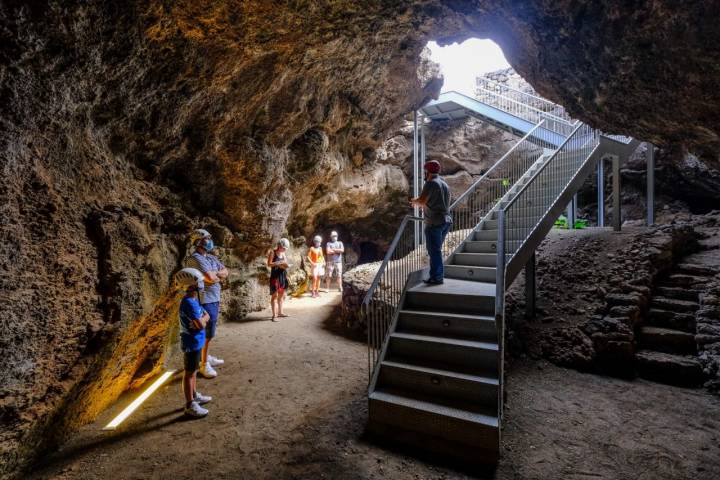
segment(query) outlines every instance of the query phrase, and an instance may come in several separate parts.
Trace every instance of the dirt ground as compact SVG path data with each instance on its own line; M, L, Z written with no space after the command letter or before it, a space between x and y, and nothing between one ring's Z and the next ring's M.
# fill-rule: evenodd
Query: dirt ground
M641 381L625 381L564 370L543 361L523 360L510 364L501 461L495 472L477 475L381 448L362 435L367 414L365 391L367 376L366 349L362 339L349 339L333 327L340 296L332 292L317 300L306 298L290 300L286 311L292 316L277 323L271 323L266 312L251 315L247 320L220 325L214 351L226 360L217 379L200 381L200 391L214 396L208 418L190 421L182 417L180 385L177 379L159 391L114 433L99 430L129 399L125 399L75 435L58 453L47 457L45 465L29 477L35 479L264 479L458 479L484 477L507 479L720 479L720 401L701 390L687 390Z

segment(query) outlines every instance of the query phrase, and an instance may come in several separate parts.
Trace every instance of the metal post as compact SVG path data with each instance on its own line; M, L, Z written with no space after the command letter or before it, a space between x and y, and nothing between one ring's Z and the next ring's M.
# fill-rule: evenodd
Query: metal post
M419 192L422 192L425 183L424 166L426 159L426 151L425 126L425 117L424 114L421 118L419 130L420 140L420 156L418 164L418 168L419 174L418 180ZM422 244L425 242L421 234L419 238L419 243ZM424 217L424 210L422 210L418 216Z
M525 266L525 292L526 304L525 315L527 319L535 318L536 308L536 256L534 252Z
M417 111L413 111L413 197L416 198L420 195L419 186L419 176L418 161L419 157L418 146L418 118ZM419 244L419 225L414 221L414 245L416 249ZM413 215L417 217L419 214L419 207L415 206Z
M572 210L573 214L572 223L572 227L574 230L575 226L575 223L577 219L578 205L578 197L577 192L572 198Z
M621 217L621 196L620 161L619 156L615 155L612 158L613 180L613 229L616 231L621 231L621 226L622 222Z
M597 197L598 209L597 218L598 227L605 227L605 213L604 204L605 200L604 193L604 159L602 158L598 161L597 168Z
M569 229L575 229L575 224L577 213L576 211L577 207L577 195L574 195L568 205L566 209L566 215Z
M655 167L654 150L654 145L650 143L647 143L647 194L646 198L647 220L647 225L650 226L654 225L655 221L654 202L654 171Z

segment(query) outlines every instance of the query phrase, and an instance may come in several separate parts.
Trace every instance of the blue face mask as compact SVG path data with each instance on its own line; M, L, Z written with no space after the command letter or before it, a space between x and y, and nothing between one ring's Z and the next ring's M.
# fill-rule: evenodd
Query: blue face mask
M207 252L211 252L214 248L214 243L212 239L206 239L202 241L202 246Z

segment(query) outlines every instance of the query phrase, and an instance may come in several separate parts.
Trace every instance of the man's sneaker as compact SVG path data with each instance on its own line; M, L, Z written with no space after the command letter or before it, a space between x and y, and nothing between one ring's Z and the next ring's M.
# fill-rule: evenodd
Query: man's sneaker
M212 367L220 366L224 364L224 360L214 356L210 355L208 355L208 361Z
M199 372L201 376L208 379L217 377L217 373L214 369L210 364L209 362L205 362L207 363L201 365Z
M208 410L200 406L197 401L192 401L189 407L186 407L184 411L185 414L192 417L197 418L205 417L209 412Z
M213 396L205 395L202 394L198 391L195 392L194 400L196 403L200 405L205 404L211 401Z

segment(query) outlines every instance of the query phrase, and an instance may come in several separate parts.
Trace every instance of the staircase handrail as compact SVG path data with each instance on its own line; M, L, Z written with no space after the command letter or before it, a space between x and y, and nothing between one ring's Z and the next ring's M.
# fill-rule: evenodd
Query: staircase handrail
M545 119L551 122L545 128L564 136L568 135L570 130L576 126L577 121L573 122L537 108L529 104L512 98L497 92L480 87L478 87L478 91L482 91L489 96L495 98L495 101L483 99L478 96L476 100L491 106L506 113L530 122L535 123L540 119ZM511 104L516 108L508 108ZM556 125L553 129L552 124Z
M494 93L508 97L499 92L495 92L481 85L481 83L489 84L493 87L510 91L519 95L531 98L532 100L546 105L550 108L561 111L563 115L549 114L556 118L565 120L569 123L572 123L572 119L567 113L564 107L539 96L529 93L499 82L483 77L476 77L476 87Z
M402 220L391 243L375 276L371 285L363 298L362 304L368 304L372 298L373 293L379 284L383 273L392 259L392 256L402 236L407 225L411 221L424 221L422 217L411 215L405 215Z
M490 174L494 172L500 164L501 164L526 140L536 132L545 122L544 119L537 124L525 135L517 142L496 162L477 180L470 186L453 202L449 208L450 211L454 210L456 207L484 181L488 179Z
M579 123L570 134L543 165L533 174L529 180L517 193L501 210L505 212L521 197L522 193L528 189L535 180L553 161L565 146L569 143L573 136L579 129L586 124Z

